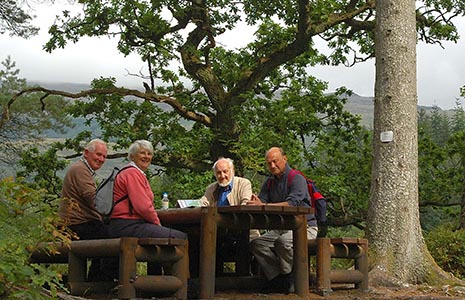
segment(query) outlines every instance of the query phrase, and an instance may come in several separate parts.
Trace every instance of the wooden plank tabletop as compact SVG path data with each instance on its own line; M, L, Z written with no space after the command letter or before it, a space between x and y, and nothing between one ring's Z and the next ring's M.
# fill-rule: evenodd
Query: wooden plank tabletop
M240 205L236 206L225 206L217 208L219 213L225 213L229 212L236 213L252 213L256 212L269 213L290 214L294 215L301 214L310 214L314 213L314 209L310 207L299 207L285 206L263 205L258 206L246 205Z
M181 208L174 208L162 210L157 210L157 213L162 223L171 224L183 224L198 223L204 213L210 209L216 209L218 213L235 213L239 214L244 213L277 214L287 214L291 215L308 214L314 213L314 209L310 207L293 207L279 206L263 205L259 206L245 205L240 205L236 206L212 207Z

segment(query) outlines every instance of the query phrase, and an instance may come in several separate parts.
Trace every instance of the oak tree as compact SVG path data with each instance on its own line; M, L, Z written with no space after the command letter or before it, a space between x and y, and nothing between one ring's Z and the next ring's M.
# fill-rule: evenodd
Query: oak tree
M312 66L319 64L352 64L375 57L375 0L332 1L286 0L249 0L238 2L219 0L150 1L134 0L123 1L81 0L83 13L75 16L66 11L49 30L51 37L44 47L50 52L84 36L112 36L118 38L118 49L122 54L138 53L147 64L147 73L140 73L142 91L117 86L113 78L102 78L94 80L91 90L74 93L38 88L25 90L15 95L8 104L7 109L20 97L30 92L43 92L45 97L56 94L71 98L90 97L76 105L72 114L100 122L103 137L123 147L136 138L149 138L156 147L154 161L168 171L181 169L198 173L209 169L211 162L220 156L228 156L235 159L239 172L246 170L264 170L262 162L264 150L273 145L283 146L295 162L313 162L312 142L321 138L327 128L349 133L357 126L357 120L344 112L341 97L347 91L343 89L331 95L325 95L326 85L312 76ZM382 119L375 122L374 184L382 183L373 187L369 236L379 259L375 260L393 274L404 264L413 267L398 274L400 281L412 282L426 279L424 259L426 255L419 230L416 158L416 133L412 133L416 116L413 111L416 96L412 89L412 77L398 71L412 72L415 58L411 55L418 39L430 43L439 43L443 39L455 41L459 38L452 19L464 13L462 5L440 1L419 1L416 9L413 2L397 0L387 25L377 32L376 53L380 64L394 57L398 69L384 67L378 71L375 116ZM254 31L253 39L235 47L220 38L242 25ZM396 52L399 58L384 54L380 45L391 46L390 25L394 36L408 29L407 38ZM395 198L383 205L383 191L391 186L388 178L399 175L401 188L393 191ZM394 131L396 142L387 145L378 143L377 135L386 130L385 123ZM411 84L407 88L396 90L390 83L395 73L407 82L392 81L396 84ZM401 245L394 229L407 233L410 243ZM377 3L379 10L377 19L390 17L383 8L386 3ZM383 161L384 149L390 154L400 154L395 160ZM324 40L331 52L322 52L317 45ZM384 252L382 246L397 246L398 252ZM419 258L412 256L407 246L412 246ZM399 11L405 8L406 27ZM400 216L390 209L405 208ZM387 216L399 221L394 223ZM409 129L402 133L403 126ZM7 111L2 120L8 117Z

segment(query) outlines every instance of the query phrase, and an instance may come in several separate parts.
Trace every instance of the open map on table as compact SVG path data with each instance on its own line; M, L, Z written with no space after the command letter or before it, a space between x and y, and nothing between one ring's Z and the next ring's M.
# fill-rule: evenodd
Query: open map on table
M178 204L180 208L193 207L198 207L202 206L201 200L199 199L179 199L181 200L177 200Z

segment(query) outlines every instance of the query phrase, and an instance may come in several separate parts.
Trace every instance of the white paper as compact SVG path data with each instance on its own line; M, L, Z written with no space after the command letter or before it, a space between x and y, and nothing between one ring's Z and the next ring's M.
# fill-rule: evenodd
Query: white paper
M177 200L178 204L180 208L193 207L198 207L202 206L201 203L200 199L183 199L181 200Z

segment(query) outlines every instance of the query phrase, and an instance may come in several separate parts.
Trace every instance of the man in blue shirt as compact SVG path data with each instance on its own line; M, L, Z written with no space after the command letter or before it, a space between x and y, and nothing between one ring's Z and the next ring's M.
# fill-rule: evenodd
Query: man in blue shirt
M216 181L207 186L204 196L201 199L203 206L227 206L244 205L251 199L252 193L252 186L249 180L241 177L235 176L233 160L229 158L220 157L212 166ZM226 230L219 228L218 234L217 257L216 272L221 275L223 272L224 262L231 261L239 255L247 255L248 251L241 246L242 237L240 231L232 230ZM248 238L252 239L259 236L259 230L251 230Z
M294 293L294 287L292 274L293 258L293 250L292 231L288 230L272 230L251 241L251 250L269 282L267 287L267 291L274 292ZM259 195L252 195L251 200L246 204L253 205L298 206L303 206L310 207L310 197L305 179L301 174L296 174L289 187L287 182L288 174L291 170L284 152L281 148L273 147L268 150L265 156L267 167L271 174L263 184L260 191ZM315 239L318 231L316 220L314 215L307 215L307 239Z
M201 199L203 206L229 206L246 204L246 201L250 200L252 193L252 189L251 182L245 178L234 176L234 166L233 159L221 157L214 164L212 168L217 181L207 186L204 196Z

